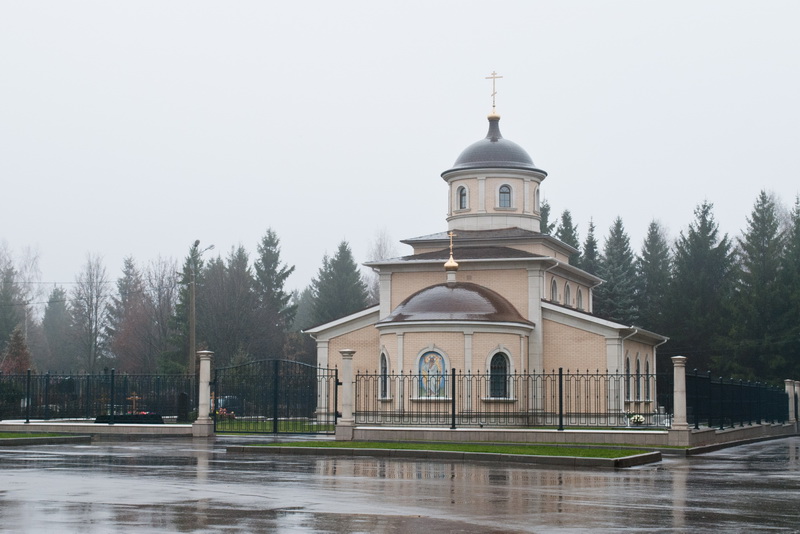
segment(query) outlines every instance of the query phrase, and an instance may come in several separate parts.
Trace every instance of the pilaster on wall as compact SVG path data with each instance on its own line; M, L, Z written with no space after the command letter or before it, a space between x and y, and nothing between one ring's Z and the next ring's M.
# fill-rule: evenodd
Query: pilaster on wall
M606 338L606 356L607 360L606 365L607 371L613 373L624 373L624 364L623 341L620 337L615 337L613 338Z
M384 318L391 313L391 290L392 272L381 272L379 275L379 300L380 304L379 315L379 320Z
M528 320L534 323L534 328L530 335L528 347L528 352L527 371L531 372L543 369L543 356L542 307L541 303L542 295L542 289L544 286L544 271L539 268L528 269Z
M323 341L317 340L317 366L325 368L329 367L328 347L329 343L327 340Z

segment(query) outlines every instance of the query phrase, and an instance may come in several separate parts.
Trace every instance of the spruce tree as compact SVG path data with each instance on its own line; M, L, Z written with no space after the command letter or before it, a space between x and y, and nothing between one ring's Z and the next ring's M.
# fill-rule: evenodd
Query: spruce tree
M681 232L675 246L673 278L668 297L669 327L664 334L670 336L671 340L661 353L665 355L681 355L689 357L687 367L706 370L714 363L718 369L725 369L718 364L728 363L720 358L726 352L727 338L730 323L731 299L734 290L735 278L734 256L731 243L726 233L720 237L718 225L713 216L713 205L706 201L695 209L695 220L685 233Z
M555 222L551 223L549 221L551 212L551 208L547 200L542 200L540 207L540 231L544 234L551 235L555 227Z
M787 301L784 297L785 291L780 279L781 258L784 246L784 234L780 231L776 203L762 190L747 221L748 226L742 238L738 239L740 251L740 270L735 302L732 334L738 370L750 376L765 378L785 378L784 373L789 370L780 349L780 340L783 334L781 321Z
M582 253L578 266L585 271L594 275L598 275L599 269L599 251L598 242L595 236L595 226L592 220L590 218L586 240L584 242Z
M110 350L115 360L113 365L119 370L125 372L144 372L151 373L155 371L156 355L149 345L151 324L148 312L149 305L145 292L143 278L132 257L128 257L124 259L122 276L117 280L117 294L110 298L107 332Z
M0 264L0 354L4 350L14 330L22 324L24 320L24 302L21 296L21 290L17 282L17 272L9 260Z
M620 322L626 325L632 325L638 321L638 310L636 304L636 273L634 261L634 255L631 249L629 238L625 231L621 218L617 217L609 230L609 234L605 242L603 253L600 259L598 276L602 277L605 282L596 288L594 294L594 314Z
M332 258L325 255L322 266L319 270L317 276L312 282L312 290L314 297L314 307L313 316L316 324L322 324L345 316L365 308L367 303L367 288L361 277L347 241L342 241L336 253Z
M558 227L555 233L556 238L578 250L578 251L570 256L570 265L579 265L580 261L580 242L577 230L577 226L573 224L573 221L569 210L563 210Z
M800 376L800 324L798 320L800 316L800 196L797 196L790 217L789 226L786 233L784 253L781 258L781 277L786 305L780 322L783 334L782 342L783 346L782 352L788 367L787 372L790 377Z
M56 286L51 292L46 305L42 321L42 328L46 343L48 356L46 360L46 370L66 372L75 369L78 364L75 353L70 324L71 316L68 306L68 300L67 293L63 288Z
M642 247L641 254L637 259L637 298L641 324L644 328L658 332L662 331L666 327L664 314L666 303L666 299L671 277L671 253L665 235L665 231L658 222L652 221L649 226L647 234Z
M291 275L295 268L282 262L280 256L280 241L277 235L272 229L268 229L257 248L258 256L254 264L255 274L255 290L257 294L257 319L260 324L261 342L258 351L277 357L282 354L286 335L293 321L297 309L289 294L285 289L286 280Z
M0 372L7 374L22 374L27 372L31 367L31 356L27 346L21 329L15 328L12 333L7 344L6 348L0 356Z

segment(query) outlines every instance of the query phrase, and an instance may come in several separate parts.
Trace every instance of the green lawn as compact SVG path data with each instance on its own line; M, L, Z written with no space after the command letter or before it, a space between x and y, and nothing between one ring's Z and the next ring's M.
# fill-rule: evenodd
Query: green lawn
M52 437L61 437L66 436L69 434L53 433L35 433L13 432L0 432L0 439L11 438L29 438Z
M397 443L375 442L321 441L293 442L260 444L257 446L340 448L388 449L397 450L420 450L489 453L540 456L580 457L593 458L619 458L643 453L648 451L637 449L620 449L590 448L548 445L495 445L471 443Z

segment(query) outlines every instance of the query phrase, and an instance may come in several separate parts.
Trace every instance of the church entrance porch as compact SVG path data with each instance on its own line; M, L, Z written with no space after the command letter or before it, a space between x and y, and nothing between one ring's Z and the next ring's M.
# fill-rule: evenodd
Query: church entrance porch
M273 359L246 363L241 365L216 369L215 373L212 406L215 433L273 433L334 434L337 412L337 370L321 368L294 361Z

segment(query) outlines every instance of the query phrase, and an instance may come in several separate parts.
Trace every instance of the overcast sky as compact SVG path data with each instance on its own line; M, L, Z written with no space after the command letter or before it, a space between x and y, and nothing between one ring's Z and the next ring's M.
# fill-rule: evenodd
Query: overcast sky
M570 208L583 241L590 216L602 241L614 218L620 215L637 251L651 219L661 220L673 238L693 220L693 208L708 198L723 231L738 236L761 188L773 192L789 206L800 191L800 2L495 1L235 2L180 1L91 2L0 1L0 238L15 255L30 246L40 252L41 281L69 286L91 252L102 256L111 278L119 276L124 256L132 255L142 265L160 256L182 260L195 238L223 255L240 243L254 255L257 242L270 226L280 235L284 260L297 268L287 285L302 290L315 275L322 258L346 238L360 263L381 228L395 240L446 230L446 185L440 177L466 146L485 136L491 103L489 73L499 72L497 105L503 136L521 145L548 174L542 189L555 214Z

